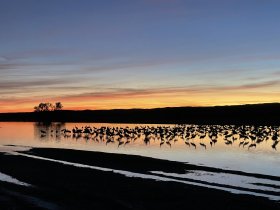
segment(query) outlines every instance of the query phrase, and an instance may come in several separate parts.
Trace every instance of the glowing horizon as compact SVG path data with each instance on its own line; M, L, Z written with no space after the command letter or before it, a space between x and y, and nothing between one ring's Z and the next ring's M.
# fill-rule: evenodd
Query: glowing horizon
M65 109L115 109L199 106L231 105L280 102L280 49L279 28L276 20L280 19L279 9L280 3L276 1L264 2L234 0L230 1L214 0L210 2L203 0L177 0L173 1L157 0L130 1L126 0L116 1L109 0L101 1L95 0L69 1L65 0L42 2L31 0L24 2L20 0L3 1L0 11L1 16L0 51L0 112L10 112L33 111L33 107L42 102L62 102Z

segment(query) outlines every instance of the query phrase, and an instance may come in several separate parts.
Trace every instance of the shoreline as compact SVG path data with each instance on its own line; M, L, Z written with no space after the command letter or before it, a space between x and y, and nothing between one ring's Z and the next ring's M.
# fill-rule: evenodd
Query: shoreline
M30 184L35 187L29 188L1 182L0 195L0 200L11 195L16 196L18 200L26 203L26 209L32 209L28 200L32 197L47 205L39 208L46 209L50 205L59 209L91 209L95 208L122 209L152 209L156 208L167 209L176 207L178 209L235 209L280 209L279 203L265 198L251 195L241 194L235 194L221 190L214 189L190 184L184 184L172 181L158 181L150 179L145 179L137 177L129 177L110 171L105 171L62 164L57 162L52 162L41 159L34 159L26 156L14 155L0 154L0 162L1 168L0 172L7 174L19 180ZM211 171L210 167L198 166L172 161L163 160L132 155L126 155L96 152L88 152L76 150L62 149L50 149L34 148L29 151L19 153L58 160L73 162L98 167L104 167L115 170L123 170L134 173L138 173L150 175L150 171L157 171L182 173L186 170L202 170ZM20 196L24 192L29 198L23 198ZM211 169L220 172L219 169ZM5 193L5 190L12 193ZM280 177L275 177L278 181ZM69 199L70 196L73 200Z
M113 123L133 123L156 124L218 124L222 125L229 124L242 125L240 124L253 125L280 125L280 103L273 103L271 104L259 104L245 105L225 106L203 107L173 107L149 109L126 109L104 110L84 110L80 111L70 110L39 112L11 113L0 113L0 121L4 122L79 122Z

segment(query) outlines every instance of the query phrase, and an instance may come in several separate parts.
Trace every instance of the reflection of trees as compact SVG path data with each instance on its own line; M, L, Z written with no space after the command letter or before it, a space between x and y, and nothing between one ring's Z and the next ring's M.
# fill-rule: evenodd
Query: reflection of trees
M65 123L51 123L41 122L38 122L34 123L34 133L35 137L41 140L45 140L54 139L58 141L60 140L62 136L61 134L61 130L65 129Z

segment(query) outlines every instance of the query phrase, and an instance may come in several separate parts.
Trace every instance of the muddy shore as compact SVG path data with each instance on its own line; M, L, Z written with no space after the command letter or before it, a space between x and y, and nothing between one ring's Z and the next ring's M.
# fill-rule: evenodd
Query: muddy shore
M21 186L4 182L0 182L0 209L117 209L200 209L247 209L280 209L280 203L266 198L242 194L235 194L221 190L214 189L188 184L184 184L172 181L160 181L152 179L146 179L138 177L131 177L111 171L105 171L94 169L73 166L41 159L36 159L25 156L0 153L0 172L7 174L21 181L32 185L31 187ZM132 173L147 174L151 171L158 171L183 173L187 170L199 170L223 172L223 170L201 166L131 155L113 154L98 152L90 152L62 149L37 149L39 148L20 153L31 155L99 167L132 172ZM268 176L267 178L274 180L279 180L279 177ZM231 173L243 173L236 171L231 171ZM255 174L256 177L263 176ZM276 192L275 196L280 196Z

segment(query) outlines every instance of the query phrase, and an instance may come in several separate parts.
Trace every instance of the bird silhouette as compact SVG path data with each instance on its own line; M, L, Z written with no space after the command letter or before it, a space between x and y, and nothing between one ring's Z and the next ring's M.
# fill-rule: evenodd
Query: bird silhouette
M206 145L204 143L200 143L200 145L206 149Z
M272 146L273 149L277 150L276 147L279 142L280 141L275 141Z
M196 144L191 142L191 144L196 150Z
M251 147L255 147L256 149L256 143L253 143L248 146L248 151Z
M46 137L52 139L61 137L67 139L71 138L78 140L82 138L87 141L91 140L95 143L99 143L103 142L107 144L116 142L119 148L122 145L134 144L135 142L140 141L144 144L149 145L159 141L159 146L166 144L170 147L177 142L182 141L188 146L196 148L198 144L206 149L207 147L203 139L208 140L212 148L219 141L223 141L227 145L234 145L234 141L240 141L236 144L243 147L248 146L248 149L255 148L264 141L273 141L271 146L275 151L280 140L279 138L280 130L278 126L269 126L229 125L187 125L181 124L172 126L161 125L153 126L143 125L132 127L134 126L108 126L92 127L87 125L80 128L75 126L70 130L66 127L62 129L59 127L51 127L51 129L43 127L38 127L38 132L36 135L42 139ZM200 140L200 143L195 141Z

